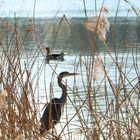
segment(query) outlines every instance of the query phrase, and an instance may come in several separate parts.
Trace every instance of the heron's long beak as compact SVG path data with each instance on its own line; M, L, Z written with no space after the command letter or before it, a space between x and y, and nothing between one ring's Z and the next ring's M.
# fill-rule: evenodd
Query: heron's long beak
M70 76L79 75L79 73L70 73L66 76Z

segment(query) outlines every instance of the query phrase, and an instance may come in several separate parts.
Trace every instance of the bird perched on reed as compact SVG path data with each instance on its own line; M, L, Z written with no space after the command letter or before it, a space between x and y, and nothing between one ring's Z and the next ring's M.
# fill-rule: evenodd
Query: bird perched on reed
M66 71L62 72L61 72L58 77L58 84L59 86L62 90L62 94L60 98L53 98L47 105L40 120L41 123L40 128L40 134L43 135L44 133L52 128L54 128L54 124L55 126L59 121L61 116L61 112L66 102L67 98L67 89L66 85L63 84L62 81L63 78L69 76L77 75L79 73L70 73Z

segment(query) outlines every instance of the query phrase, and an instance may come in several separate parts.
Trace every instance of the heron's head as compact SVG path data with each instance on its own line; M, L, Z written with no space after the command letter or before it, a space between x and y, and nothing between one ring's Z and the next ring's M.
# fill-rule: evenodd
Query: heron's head
M78 73L72 73L65 71L63 72L61 72L58 77L63 78L65 77L70 76L78 75Z

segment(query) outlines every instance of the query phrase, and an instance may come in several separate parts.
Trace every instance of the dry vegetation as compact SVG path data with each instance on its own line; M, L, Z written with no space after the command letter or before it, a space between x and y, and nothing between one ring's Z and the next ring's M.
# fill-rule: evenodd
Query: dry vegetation
M123 53L120 60L115 47L113 55L110 51L107 43L106 32L109 30L109 22L107 18L100 18L100 16L96 20L94 27L93 47L86 56L82 56L82 51L74 65L73 66L76 71L80 72L81 84L83 88L82 93L81 92L75 79L73 86L74 91L70 89L73 94L75 100L69 100L75 112L73 114L71 118L67 118L67 112L65 113L66 121L64 126L57 136L51 132L43 138L46 139L67 139L74 140L78 139L97 140L102 139L107 140L111 139L124 140L140 140L140 88L139 57L140 57L137 53L137 46L132 42L129 43L134 46L128 48L127 52ZM40 42L36 33L35 23L27 25L24 36L20 37L20 28L15 18L12 24L4 19L1 20L0 31L0 47L1 53L0 76L0 139L4 140L11 139L21 140L22 139L40 139L39 128L39 115L38 104L42 104L38 99L39 94L37 88L37 79L40 80L36 74L44 68L44 61L42 61L41 67L35 69L33 73L32 72L34 65L38 58L41 51L40 46ZM26 40L30 34L33 34L36 42L35 50L33 51L30 59L27 58L22 61L20 60L27 51L25 46ZM100 35L104 35L100 38L105 49L104 58L95 58L95 54L100 55L96 45L96 38ZM79 129L72 131L69 129L69 125L76 116L80 125ZM128 60L130 55L132 56L133 64L129 71L126 71L126 68L129 64ZM114 78L110 77L109 73L112 66L115 67ZM137 75L130 80L129 78L132 68ZM112 65L108 65L106 61L106 54L112 62ZM58 30L56 30L56 37L63 19L59 22ZM100 71L99 76L95 74L97 70ZM100 76L103 76L102 80L98 81ZM118 29L114 29L113 36L115 36L115 31ZM83 67L86 71L83 75ZM136 8L132 5L131 5L132 9ZM51 87L50 92L54 89ZM101 21L105 19L105 23ZM66 104L65 110L67 110L67 106ZM127 46L129 44L122 44ZM108 25L102 25L107 23ZM107 29L101 29L105 27ZM135 38L131 39L135 41ZM67 134L65 131L67 128ZM84 96L82 96L83 92ZM47 96L43 98L47 98Z

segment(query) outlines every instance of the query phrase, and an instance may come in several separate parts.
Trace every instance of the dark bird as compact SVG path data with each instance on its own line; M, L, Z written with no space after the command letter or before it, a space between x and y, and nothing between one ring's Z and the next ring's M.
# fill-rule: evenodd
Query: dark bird
M58 54L52 54L51 55L50 50L47 46L45 49L46 53L46 59L47 61L52 60L57 60L64 61L64 53L62 52Z
M42 116L40 120L41 123L40 128L40 134L42 135L50 129L55 127L53 126L58 123L60 119L61 115L61 113L66 102L67 98L67 89L66 84L65 86L62 82L62 78L69 76L76 75L79 73L71 73L67 72L63 72L59 74L58 79L58 84L59 86L62 90L62 94L60 98L54 98L50 101L51 102L46 105L48 106L46 106Z

